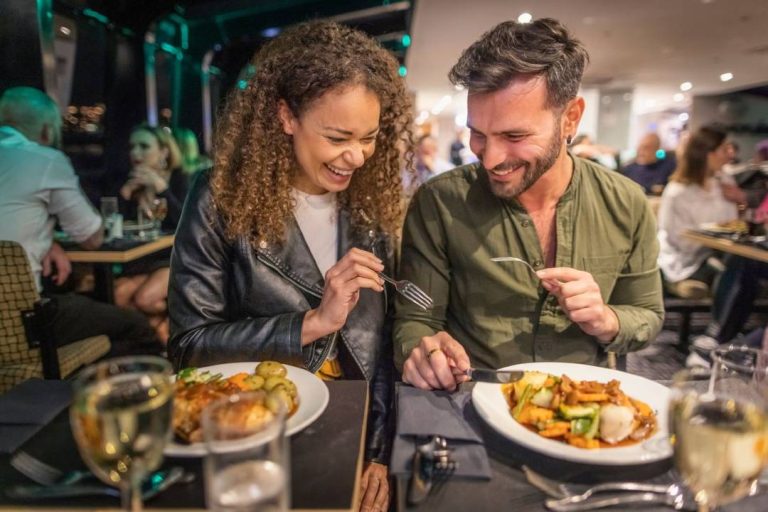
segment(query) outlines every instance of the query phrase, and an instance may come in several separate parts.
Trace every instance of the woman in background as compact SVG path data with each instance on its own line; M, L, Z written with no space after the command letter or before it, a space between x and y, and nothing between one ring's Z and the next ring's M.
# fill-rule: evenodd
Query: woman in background
M157 210L156 205L159 199L164 199L168 209L160 225L163 231L174 231L178 223L188 187L188 176L181 171L181 154L172 136L164 128L141 125L133 130L129 138L131 169L128 180L120 189L120 195L124 202L127 218L137 218L139 211L144 219L150 219ZM125 266L121 275L115 282L115 303L120 306L138 309L148 316L161 342L167 342L168 335L167 303L170 249L149 256Z
M287 30L259 50L252 62L256 72L244 90L235 89L217 126L212 174L204 173L195 182L177 234L173 256L169 300L171 324L169 355L177 368L232 362L274 359L303 367L327 379L366 379L371 395L361 507L365 510L387 510L390 497L386 464L392 435L391 419L394 372L390 331L390 301L378 272L392 272L395 235L402 220L400 171L404 151L409 169L413 159L410 97L393 56L364 33L329 22L309 22Z
M701 298L709 294L713 282L723 267L719 260L712 260L714 251L682 237L683 231L699 228L702 224L732 221L738 217L737 202L728 194L724 194L716 175L729 158L725 132L713 127L703 127L691 135L683 151L677 167L662 194L658 217L658 235L660 246L659 263L669 292L685 298Z

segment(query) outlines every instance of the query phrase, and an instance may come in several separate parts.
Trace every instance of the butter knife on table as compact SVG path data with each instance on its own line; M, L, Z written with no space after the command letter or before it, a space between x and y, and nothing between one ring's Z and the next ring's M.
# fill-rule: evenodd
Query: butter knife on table
M502 370L498 370L478 368L469 368L465 373L472 381L479 382L497 383L501 384L512 383L521 379L524 375L525 371Z

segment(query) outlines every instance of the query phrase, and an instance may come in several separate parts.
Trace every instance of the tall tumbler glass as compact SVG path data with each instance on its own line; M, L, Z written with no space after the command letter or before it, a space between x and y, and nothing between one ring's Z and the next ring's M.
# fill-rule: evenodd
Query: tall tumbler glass
M258 391L238 394L218 400L203 410L202 423L206 449L204 467L206 486L206 501L208 509L221 512L244 512L248 511L269 512L287 511L289 504L290 475L289 442L285 435L285 411L281 408L274 414L266 405L265 392Z

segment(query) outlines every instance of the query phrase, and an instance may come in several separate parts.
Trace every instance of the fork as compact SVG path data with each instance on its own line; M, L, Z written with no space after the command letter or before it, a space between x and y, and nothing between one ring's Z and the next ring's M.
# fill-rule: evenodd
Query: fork
M451 450L448 448L446 439L441 436L433 436L425 442L418 445L413 458L412 476L407 497L409 504L414 505L420 504L431 494L437 491L440 486L447 481L458 467L458 462L452 460L450 454Z
M510 262L523 263L538 280L539 278L535 269L525 260L521 258L510 256L505 257L497 257L491 258L491 261L500 263L503 262Z
M636 482L609 482L598 484L582 492L569 487L566 483L560 482L546 477L532 470L528 466L523 466L522 469L529 483L541 490L550 496L559 499L566 499L570 503L580 502L585 500L595 493L601 492L620 491L631 491L671 495L678 495L681 491L679 486L675 484L664 485L658 484L651 484Z
M42 485L51 485L55 484L68 485L79 481L85 478L94 476L90 471L76 470L65 473L58 469L36 458L24 451L20 451L11 458L10 462L11 466L31 480Z
M426 293L413 283L407 280L396 280L382 273L377 274L387 282L391 284L395 289L399 293L404 297L423 309L425 311L432 308L433 304L433 300Z

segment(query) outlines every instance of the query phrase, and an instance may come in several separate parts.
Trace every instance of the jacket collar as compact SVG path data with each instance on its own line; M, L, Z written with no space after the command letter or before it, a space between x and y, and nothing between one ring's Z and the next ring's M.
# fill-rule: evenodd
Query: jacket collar
M285 242L282 244L269 244L262 242L259 247L259 255L267 260L296 282L310 289L317 294L322 295L324 287L324 277L319 270L308 246L294 217L286 224ZM370 251L373 240L373 233L366 233L370 241L365 240L356 235L357 231L353 230L348 213L343 210L339 210L339 241L340 257L353 247L358 247Z

